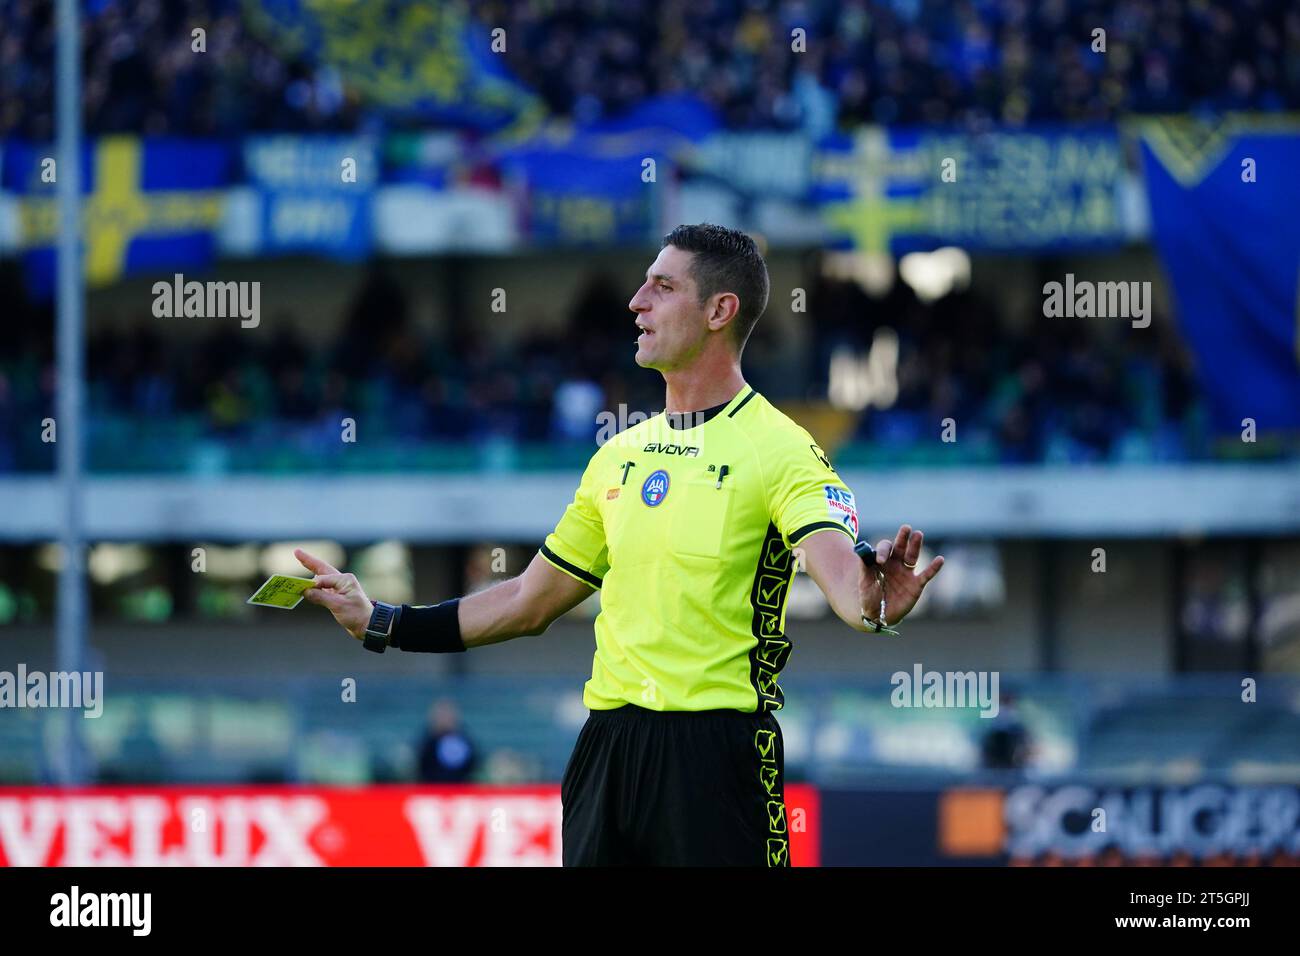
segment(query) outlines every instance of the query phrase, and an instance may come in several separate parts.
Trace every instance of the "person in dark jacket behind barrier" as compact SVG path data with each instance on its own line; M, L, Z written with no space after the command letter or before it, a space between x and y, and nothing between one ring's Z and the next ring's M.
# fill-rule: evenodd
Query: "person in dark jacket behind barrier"
M426 783L460 783L469 780L477 762L477 755L473 744L461 727L459 712L452 702L440 699L430 708L427 728L420 743L418 776L420 781Z

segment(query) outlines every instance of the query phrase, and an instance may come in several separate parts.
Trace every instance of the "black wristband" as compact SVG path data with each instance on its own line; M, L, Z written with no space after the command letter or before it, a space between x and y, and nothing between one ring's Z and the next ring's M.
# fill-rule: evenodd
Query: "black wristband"
M409 605L404 604L394 624L390 640L390 646L405 651L445 653L463 652L467 650L461 636L458 614L459 597L433 606Z

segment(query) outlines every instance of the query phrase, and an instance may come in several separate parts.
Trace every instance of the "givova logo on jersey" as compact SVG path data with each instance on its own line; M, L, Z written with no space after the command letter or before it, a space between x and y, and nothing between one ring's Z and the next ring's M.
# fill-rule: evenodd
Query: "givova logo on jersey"
M829 517L845 526L852 534L856 540L858 534L859 524L854 495L850 490L830 485L824 485Z

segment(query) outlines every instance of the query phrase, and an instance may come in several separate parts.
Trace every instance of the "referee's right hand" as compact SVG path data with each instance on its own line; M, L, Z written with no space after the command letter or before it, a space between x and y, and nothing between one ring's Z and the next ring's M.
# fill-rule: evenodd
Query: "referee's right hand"
M302 593L309 602L326 607L342 627L357 640L364 640L364 633L372 614L373 606L355 576L350 573L342 573L325 561L301 549L294 549L295 556L305 568L313 572L315 586Z

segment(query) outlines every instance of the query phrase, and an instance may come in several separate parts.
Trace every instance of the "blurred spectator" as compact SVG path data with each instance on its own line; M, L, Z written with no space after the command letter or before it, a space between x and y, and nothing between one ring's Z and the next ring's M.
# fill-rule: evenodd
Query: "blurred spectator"
M427 728L419 746L418 761L419 781L425 783L462 783L468 781L477 764L477 756L474 745L461 727L459 714L454 704L447 700L439 700L430 708Z
M1020 715L1014 694L1003 692L1000 696L999 712L991 721L992 725L982 739L981 751L982 765L985 769L1004 770L1020 770L1029 765L1032 757L1033 745L1029 732Z
M146 783L160 783L171 779L172 772L165 755L144 714L135 714L122 738L118 753L100 766L96 775L97 782L101 784L114 784L127 782Z

